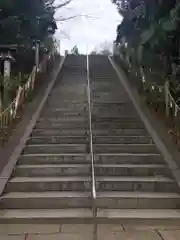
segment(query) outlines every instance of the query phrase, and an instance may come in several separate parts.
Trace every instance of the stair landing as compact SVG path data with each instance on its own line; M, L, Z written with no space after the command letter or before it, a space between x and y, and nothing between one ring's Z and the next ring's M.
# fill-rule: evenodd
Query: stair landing
M3 240L60 240L82 240L86 239L89 240L93 240L93 226L90 224L83 224L79 225L73 224L74 225L68 224L69 225L64 224L62 225L58 224L54 225L34 225L30 224L26 225L0 225L0 239ZM180 226L170 226L162 225L150 226L142 225L108 224L98 224L97 227L97 240L121 240L119 239L128 240L179 240L180 232Z

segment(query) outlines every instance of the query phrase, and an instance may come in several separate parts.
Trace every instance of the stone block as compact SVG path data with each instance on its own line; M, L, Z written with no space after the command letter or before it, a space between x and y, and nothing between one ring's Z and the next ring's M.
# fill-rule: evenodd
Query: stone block
M179 240L180 238L180 230L173 230L169 231L159 231L161 235L163 238L163 240Z
M30 224L0 224L0 234L21 234L32 233L36 234L41 233L43 234L48 233L58 233L60 229L60 225L48 225Z

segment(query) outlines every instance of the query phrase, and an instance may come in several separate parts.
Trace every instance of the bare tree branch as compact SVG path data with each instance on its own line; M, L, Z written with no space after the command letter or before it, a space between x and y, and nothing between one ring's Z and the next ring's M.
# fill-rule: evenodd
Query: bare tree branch
M55 6L55 9L58 9L64 7L73 1L71 0L68 0L64 1L64 2L59 4Z
M70 16L65 18L55 19L55 21L60 22L62 22L77 18L82 17L84 17L94 19L98 19L95 17L84 14L77 14L79 15Z

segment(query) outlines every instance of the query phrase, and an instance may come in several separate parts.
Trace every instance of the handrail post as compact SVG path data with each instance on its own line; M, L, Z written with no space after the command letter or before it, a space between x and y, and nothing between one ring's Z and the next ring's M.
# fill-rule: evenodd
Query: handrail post
M169 117L169 85L168 81L166 81L165 86L165 99L166 113L166 117Z
M91 191L92 199L93 203L92 201L93 207L92 205L93 217L93 240L96 240L97 238L97 214L96 197L96 191L95 178L94 161L93 141L92 128L92 123L91 106L91 95L90 84L89 67L89 57L87 53L87 88L88 106L89 128L90 146L91 165L91 174L92 187Z

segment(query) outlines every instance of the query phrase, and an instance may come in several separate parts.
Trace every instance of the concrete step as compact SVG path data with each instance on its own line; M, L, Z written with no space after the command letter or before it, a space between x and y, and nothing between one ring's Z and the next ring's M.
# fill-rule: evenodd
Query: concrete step
M110 122L100 122L96 123L92 122L92 128L95 129L102 129L106 128L111 129L137 129L135 128L140 129L144 129L144 125L140 122L132 122L134 123L128 122L114 122L108 121Z
M81 136L68 136L45 136L43 137L33 137L29 138L27 144L82 144L89 143L89 137Z
M29 154L21 155L19 159L18 164L30 165L33 164L33 165L38 164L36 165L43 164L86 164L90 163L90 158L88 154L53 154L49 153L51 154Z
M159 153L159 151L156 146L155 144L95 144L93 148L95 153Z
M33 129L33 131L31 135L31 136L35 137L36 136L40 137L43 136L75 136L79 135L78 136L82 135L83 136L87 135L89 131L85 129Z
M121 109L103 109L96 108L92 109L92 115L99 116L107 117L114 116L118 116L116 115L123 116L125 115L130 116L135 116L136 113L134 109L133 108L131 109L125 109L127 108Z
M54 114L58 113L62 114L63 113L65 114L74 113L76 114L85 112L88 107L88 105L85 105L81 107L56 107L55 106L49 107L47 104L46 107L44 110L44 114L52 113L52 114L56 113Z
M96 176L140 176L165 176L173 178L170 170L167 165L163 164L112 164L108 163L110 164L95 164L95 172Z
M91 190L91 181L90 177L82 177L76 176L78 177L15 177L9 180L6 187L5 192L35 192L54 191L79 191L90 192Z
M110 102L103 101L99 102L101 101L93 102L92 103L92 104L100 107L105 107L103 106L107 107L116 106L120 106L126 104L132 104L130 100L128 102L122 101L108 101ZM108 84L107 82L106 84Z
M100 164L164 164L164 160L162 156L158 153L97 153L99 154L95 154L95 161Z
M54 144L52 143L59 144L78 144L89 143L89 137L87 136L45 136L43 137L30 137L28 140L27 144ZM93 138L93 143L96 144L104 144L102 143L111 144L134 144L152 144L153 142L152 138L151 138L147 136L138 136L140 137L132 136L123 136L125 137L117 136L98 136Z
M140 122L142 121L138 118L140 117L134 116L135 117L131 116L133 117L123 116L116 116L102 117L104 116L94 117L92 115L92 122L96 123L107 122L111 122L116 123L116 122L120 123L118 122L127 123L132 123L132 124L136 122Z
M52 224L52 223L63 224L67 223L68 224L77 224L92 223L92 210L87 208L76 208L74 209L66 208L64 209L20 209L16 210L12 209L5 209L0 211L0 222L1 224L5 223L24 224L30 224L30 223L34 224L38 223L45 224L47 223Z
M149 135L146 130L142 128L138 129L111 129L105 128L107 129L93 129L93 134L95 137L98 136L110 136L114 135L115 136L120 136L121 134L122 138L124 136L147 136Z
M77 154L67 153L59 154L55 154L49 153L51 154L24 154L20 156L18 163L21 164L33 165L37 164L86 164L90 163L90 158L89 154ZM102 153L104 154L95 154L94 157L94 161L98 164L151 164L164 164L164 160L162 156L160 154L144 153L145 154L139 153L126 153L112 154L106 153L108 154Z
M0 223L3 224L53 224L88 224L93 223L93 214L91 209L85 208L77 208L73 209L68 208L64 209L15 209L5 209L0 211ZM151 209L146 209L102 209L98 209L97 214L97 223L106 224L121 224L119 223L128 224L138 224L145 225L143 224L156 225L169 225L169 224L177 226L177 224L180 224L180 211L176 209Z
M133 106L132 102L130 100L128 101L104 101L100 102L92 101L92 107L95 107L93 106L100 108L100 109L103 108L118 108L131 107ZM108 91L105 91L103 94L108 95ZM107 90L109 87L108 85L108 87ZM92 93L93 95L93 90ZM99 93L101 94L103 93Z
M48 122L50 124L53 122L65 123L69 122L67 123L75 123L73 122L82 123L86 123L88 120L87 116L83 117L76 116L72 116L68 117L69 116L56 117L50 116L46 118L42 117L39 118L39 122Z
M50 100L52 101L48 101L46 102L46 106L47 108L45 109L49 109L54 108L59 109L63 108L68 109L74 109L72 110L79 109L83 109L88 104L87 101L83 101L79 102L75 101L65 101L61 100L57 102L58 101L54 101Z
M49 191L51 192L11 192L3 195L0 199L0 208L3 209L53 209L70 208L68 209L75 208L89 208L89 210L92 206L92 198L90 193L84 192L78 192L74 191L68 192L62 192L56 191L58 192Z
M97 191L131 191L152 192L175 192L179 190L177 183L173 180L167 177L158 176L148 177L122 177L118 176L120 177L96 177L96 187Z
M99 209L97 214L98 222L104 223L122 223L139 224L146 225L144 224L153 225L161 225L176 224L180 224L180 210L174 209L148 209L150 208L144 209L115 209L105 209L101 208L103 209Z
M102 208L111 209L111 208L118 209L178 209L180 206L180 194L176 193L166 192L168 193L148 192L125 192L121 191L123 192L98 192L97 194L97 198L96 203L98 208Z
M48 176L46 177L67 176L90 176L91 174L91 165L89 164L57 164L39 165L35 164L37 165L21 165L17 166L14 172L13 176L20 177L43 177Z
M73 111L75 112L71 111L65 111L67 112L63 111L44 111L46 112L42 112L41 117L46 118L52 117L54 118L67 116L65 117L87 117L87 111L80 111L82 112Z
M86 144L34 144L32 145L28 145L24 148L23 152L24 154L31 153L65 153L85 153L87 150L88 145Z
M36 127L38 129L42 129L40 128L47 129L56 128L56 129L60 128L61 129L69 129L76 128L80 129L84 128L88 128L88 117L86 122L74 122L70 121L69 123L68 118L66 122L52 122L46 121L37 122ZM127 122L128 123L120 122L101 122L96 123L92 122L92 128L95 129L107 129L105 128L112 129L144 129L144 127L142 123L138 122L133 123Z
M84 135L89 132L88 128L86 129L82 128L80 129L71 128L73 129L62 129L56 128L50 129L42 128L40 129L34 128L32 134L32 136L57 136L67 135L71 136L78 135ZM122 137L125 136L147 136L149 135L146 130L141 128L142 129L109 129L105 128L107 129L93 129L93 135L96 136L110 136L114 135L117 136L121 135Z
M58 176L90 176L91 174L91 165L89 161L89 164L56 164L32 165L21 165L17 166L14 172L13 176L20 177L31 177L33 176L38 177L45 176L49 177ZM131 164L108 164L104 165L100 164L96 164L95 167L95 175L98 176L165 176L172 177L171 172L169 169L166 165L148 164L141 165Z
M93 143L96 144L104 144L102 143L109 144L152 144L153 142L152 138L147 136L123 136L125 137L119 136L96 136L95 138L94 136Z
M81 129L79 130L84 129L88 129L89 127L87 122L85 123L80 122L80 123L75 122L74 124L74 122L58 123L51 122L51 124L48 122L43 122L45 123L39 122L41 123L37 123L35 127L37 129Z
M96 103L93 101L92 102L92 112L93 110L97 110L99 109L101 111L107 111L111 110L116 111L116 110L120 111L125 110L131 110L135 111L135 109L132 103L130 102L129 102L122 104L118 105L114 104L102 104L104 103L100 104ZM108 92L107 94L109 94Z

